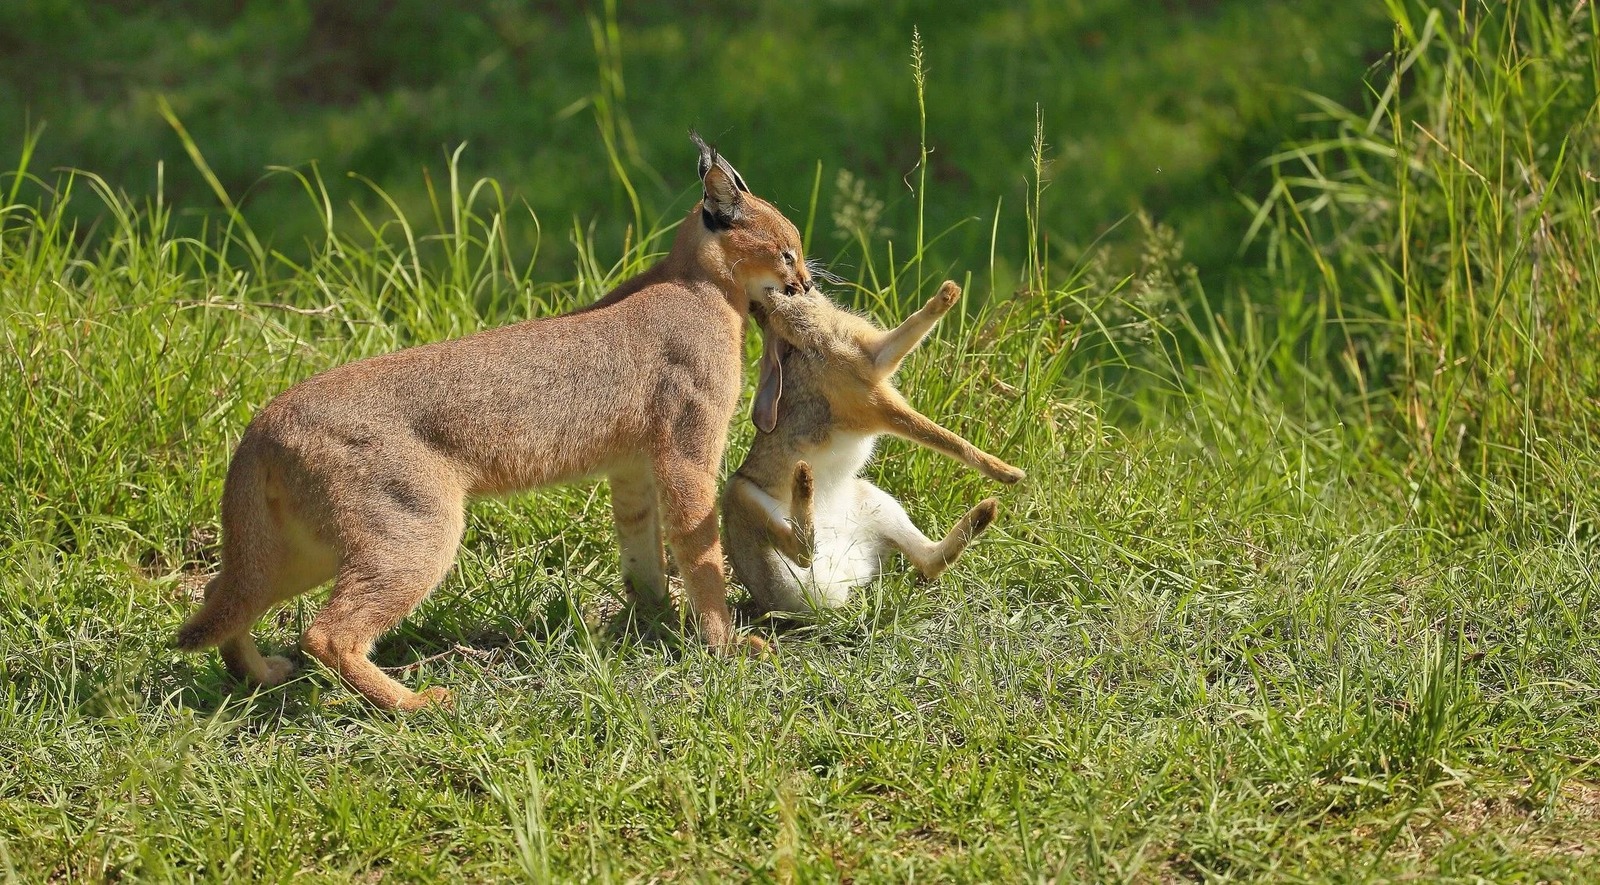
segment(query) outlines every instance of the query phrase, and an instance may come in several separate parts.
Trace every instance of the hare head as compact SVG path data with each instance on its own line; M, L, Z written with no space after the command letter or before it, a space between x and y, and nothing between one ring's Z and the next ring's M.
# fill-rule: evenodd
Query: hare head
M787 294L775 294L762 303L752 303L751 314L762 330L763 346L758 385L751 421L763 432L772 432L777 422L779 400L783 394L785 360L795 351L825 356L813 369L827 379L825 385L844 396L848 390L866 398L868 392L893 374L895 366L878 366L873 349L882 331L873 322L834 303L818 288ZM813 269L814 276L831 281L839 281L821 269Z

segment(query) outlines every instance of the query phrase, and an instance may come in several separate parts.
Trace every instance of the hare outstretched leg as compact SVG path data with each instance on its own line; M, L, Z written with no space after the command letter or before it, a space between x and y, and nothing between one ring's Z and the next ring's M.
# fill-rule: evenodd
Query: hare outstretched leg
M895 328L883 334L877 344L874 362L880 370L891 373L897 369L906 356L920 344L960 297L961 290L953 281L946 281L932 298L921 308Z
M888 432L938 452L958 461L996 481L1009 484L1025 478L1025 472L979 449L968 441L918 412L890 389L881 407L881 419Z
M927 567L919 566L919 571L925 579L931 580L936 578L959 558L974 539L992 524L997 514L998 500L989 497L976 505L960 518L943 540L936 545Z
M926 537L912 522L897 500L877 487L863 481L863 495L866 507L874 511L875 525L885 541L904 555L924 580L934 580L960 557L972 540L992 523L997 512L998 502L992 498L984 500L967 512L941 541L935 542Z

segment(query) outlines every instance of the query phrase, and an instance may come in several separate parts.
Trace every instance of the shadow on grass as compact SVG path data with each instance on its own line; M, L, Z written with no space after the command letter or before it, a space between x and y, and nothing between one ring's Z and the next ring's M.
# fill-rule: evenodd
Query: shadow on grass
M505 612L490 613L486 620L466 606L443 607L404 622L377 642L370 659L390 676L412 687L418 672L436 663L447 671L453 662L469 661L486 670L546 660L567 650L618 656L650 651L677 660L687 648L675 611L647 613L629 604L611 607L609 613L588 617L566 594L556 594L533 617L517 618ZM176 662L163 658L150 664L163 670L161 681L179 685L172 702L201 715L212 715L227 706L246 721L266 722L328 708L321 696L329 690L340 696L337 705L377 712L340 684L335 676L294 645L262 644L262 654L287 656L297 669L285 684L263 689L238 679L228 672L214 649L182 657Z
M567 652L623 658L641 656L674 664L702 648L691 624L680 618L681 598L677 608L649 609L634 604L623 594L600 593L583 607L568 593L558 592L545 597L541 605L522 615L515 606L490 608L463 598L438 600L407 619L378 642L370 658L391 677L415 689L420 675L455 689L458 680L451 671L527 676ZM173 702L198 714L211 716L226 707L244 721L262 726L314 712L333 712L370 717L376 711L290 641L288 645L264 641L261 652L289 656L298 669L285 685L262 689L236 679L224 668L215 651L150 662L165 670L158 680L176 686ZM886 625L884 614L862 606L798 616L762 612L746 599L732 607L738 627L779 645L847 651L870 643ZM292 634L310 621L306 613L285 607L268 619ZM488 594L499 599L512 594Z
M874 642L903 622L922 620L944 604L931 584L902 577L884 577L871 584L857 589L852 600L837 608L821 608L810 612L792 613L764 610L747 599L735 607L735 617L740 626L770 640L839 651L856 649Z

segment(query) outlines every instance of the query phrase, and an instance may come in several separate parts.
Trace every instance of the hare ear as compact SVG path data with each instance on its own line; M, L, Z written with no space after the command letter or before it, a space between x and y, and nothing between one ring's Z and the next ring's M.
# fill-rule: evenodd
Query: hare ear
M778 418L778 408L782 393L783 381L782 360L788 349L787 342L768 330L762 329L763 349L759 364L759 378L752 410L752 422L762 433L770 433L775 429Z
M691 132L691 137L699 151L698 170L703 186L702 218L707 228L714 231L728 229L739 220L743 206L743 194L750 192L742 178L732 166L695 133Z

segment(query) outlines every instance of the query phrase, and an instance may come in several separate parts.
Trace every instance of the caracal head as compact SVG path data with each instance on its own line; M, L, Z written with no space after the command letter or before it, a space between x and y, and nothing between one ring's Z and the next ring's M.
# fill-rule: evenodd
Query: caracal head
M699 224L707 243L720 254L721 262L753 305L766 305L774 297L812 292L814 285L803 255L800 234L793 224L769 203L751 194L742 177L728 162L696 135L690 134L699 150L698 167L704 194L687 224Z

